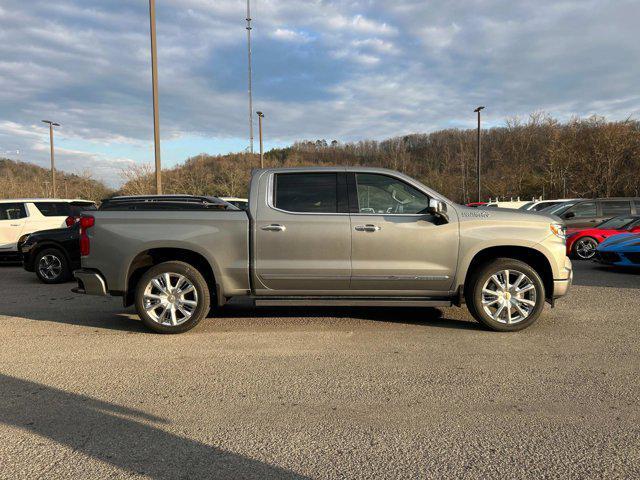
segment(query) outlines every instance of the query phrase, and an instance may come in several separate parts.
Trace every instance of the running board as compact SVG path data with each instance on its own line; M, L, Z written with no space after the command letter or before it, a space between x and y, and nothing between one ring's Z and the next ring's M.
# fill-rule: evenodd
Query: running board
M256 306L360 306L364 307L375 306L406 307L448 307L452 306L452 300L448 298L444 299L425 298L417 297L301 297L266 297L252 297Z

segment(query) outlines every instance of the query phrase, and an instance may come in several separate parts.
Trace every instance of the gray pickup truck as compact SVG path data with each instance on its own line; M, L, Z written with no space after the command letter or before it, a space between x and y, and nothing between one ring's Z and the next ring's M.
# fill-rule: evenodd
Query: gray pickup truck
M471 314L487 327L500 331L516 331L531 325L540 315L545 304L566 294L572 282L572 265L565 253L564 227L556 217L517 211L470 208L458 205L404 174L384 169L343 167L270 169L256 170L252 176L248 211L240 210L223 202L183 202L182 196L163 202L116 202L81 218L82 269L75 271L79 293L123 296L125 306L135 304L139 316L149 328L162 333L180 333L192 328L209 314L211 307L221 306L234 297L250 297L256 305L433 306L467 305Z

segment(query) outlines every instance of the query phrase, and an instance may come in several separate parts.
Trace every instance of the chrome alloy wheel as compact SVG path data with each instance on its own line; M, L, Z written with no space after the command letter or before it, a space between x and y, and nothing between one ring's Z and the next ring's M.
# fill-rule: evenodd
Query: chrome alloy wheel
M183 275L171 272L166 272L153 277L146 286L143 295L143 304L147 313L152 320L160 325L173 326L181 325L191 318L198 304L198 296L195 287L191 281Z
M578 257L582 259L591 259L595 254L596 249L598 245L596 241L591 238L583 238L576 241L575 251Z
M51 254L46 255L42 256L38 263L38 271L42 277L48 280L54 280L61 275L63 268L60 258L55 255Z
M482 295L482 305L484 310L493 320L507 324L516 324L526 319L535 308L537 295L536 287L530 278L525 274L516 270L504 270L495 273L483 284Z

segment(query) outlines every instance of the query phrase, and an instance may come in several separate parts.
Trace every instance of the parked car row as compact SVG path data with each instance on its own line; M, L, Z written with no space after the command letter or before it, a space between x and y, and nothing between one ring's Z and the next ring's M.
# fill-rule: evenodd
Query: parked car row
M637 248L636 239L632 234L640 234L640 198L597 198L595 199L560 199L532 201L522 205L520 201L500 202L475 202L467 206L482 208L493 207L514 208L535 213L557 216L563 220L567 230L567 255L580 260L596 259L602 263L630 266L640 266L634 248ZM615 249L630 248L628 257L624 252L608 254L609 249ZM609 242L606 240L615 236L617 240ZM625 233L625 237L618 237ZM626 237L625 242L620 241Z

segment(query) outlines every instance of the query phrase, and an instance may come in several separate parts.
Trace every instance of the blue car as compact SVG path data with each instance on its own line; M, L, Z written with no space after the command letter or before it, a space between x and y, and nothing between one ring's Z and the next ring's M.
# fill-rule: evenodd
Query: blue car
M594 257L595 261L609 265L640 268L640 234L629 233L612 236L597 246L596 253Z

